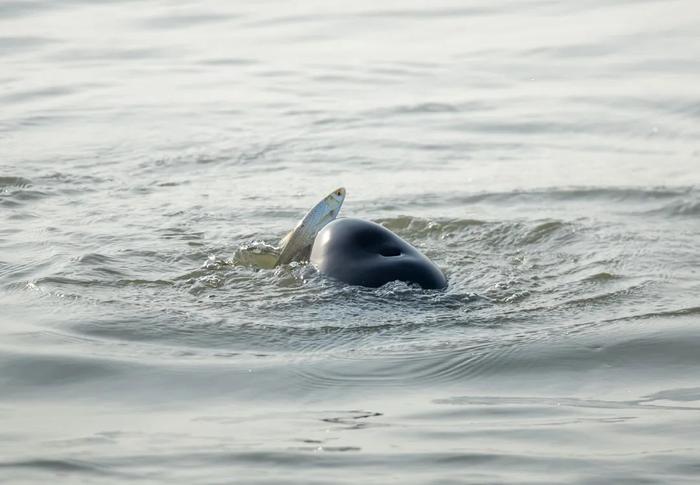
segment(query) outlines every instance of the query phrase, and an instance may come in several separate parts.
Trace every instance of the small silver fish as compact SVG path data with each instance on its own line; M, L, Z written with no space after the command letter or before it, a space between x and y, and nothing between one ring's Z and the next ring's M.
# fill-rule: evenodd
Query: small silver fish
M293 230L280 241L280 253L275 266L289 263L292 261L307 258L310 252L311 247L318 232L327 224L336 218L346 196L346 190L342 187L335 190L313 207L297 224Z

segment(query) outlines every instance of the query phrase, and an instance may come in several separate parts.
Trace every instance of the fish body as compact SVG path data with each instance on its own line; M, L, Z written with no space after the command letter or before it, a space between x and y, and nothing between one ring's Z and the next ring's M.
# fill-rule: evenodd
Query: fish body
M341 187L332 192L312 208L297 224L293 230L280 241L280 251L279 256L275 265L280 265L287 264L295 260L307 258L309 254L315 238L317 234L323 227L336 218L344 200L346 193L345 189Z

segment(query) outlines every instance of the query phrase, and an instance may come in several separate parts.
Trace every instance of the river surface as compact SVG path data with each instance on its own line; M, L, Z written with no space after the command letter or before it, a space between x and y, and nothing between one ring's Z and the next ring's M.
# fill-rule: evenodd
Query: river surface
M0 3L0 483L347 483L698 483L700 479L700 4L696 1L601 0L284 2L7 0ZM307 263L268 269L255 264L255 252L279 241L314 203L340 185L349 191L341 215L377 220L413 244L443 268L450 282L446 291L424 291L396 282L375 290L347 286L321 276Z

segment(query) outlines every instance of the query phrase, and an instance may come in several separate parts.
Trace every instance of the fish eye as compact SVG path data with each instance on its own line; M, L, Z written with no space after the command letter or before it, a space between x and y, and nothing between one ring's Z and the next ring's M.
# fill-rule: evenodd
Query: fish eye
M342 194L342 193L339 189L335 194L339 196Z

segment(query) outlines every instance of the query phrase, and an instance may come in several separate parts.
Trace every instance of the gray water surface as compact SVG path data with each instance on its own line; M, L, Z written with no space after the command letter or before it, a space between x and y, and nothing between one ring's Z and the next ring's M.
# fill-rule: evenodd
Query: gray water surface
M698 483L700 473L700 6L693 0L659 1L277 2L24 0L0 2L0 483L136 483ZM324 277L305 263L265 270L245 257L264 245L275 245L319 198L342 184L349 192L341 214L378 221L412 243L443 268L451 284L446 291L423 291L397 282L377 289L350 287Z

